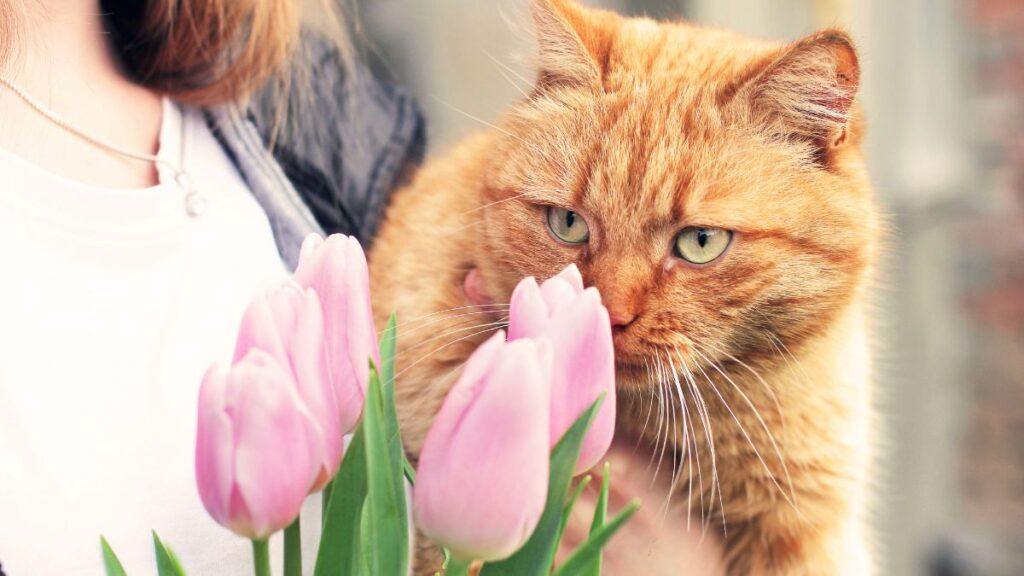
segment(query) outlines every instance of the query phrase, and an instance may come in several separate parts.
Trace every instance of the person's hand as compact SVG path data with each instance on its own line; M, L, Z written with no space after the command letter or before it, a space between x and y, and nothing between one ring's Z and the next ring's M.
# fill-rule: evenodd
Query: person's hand
M641 508L613 537L605 549L602 573L607 576L717 576L722 574L720 534L711 525L703 532L698 503L692 502L689 531L687 527L687 505L685 492L678 491L665 506L671 480L667 468L671 468L671 462L663 462L660 473L652 482L657 463L650 464L648 453L633 450L632 441L624 440L613 445L606 458L611 464L611 490L609 494L608 518L634 498L641 498ZM562 560L584 540L588 532L600 486L599 470L578 501L566 530L559 556Z

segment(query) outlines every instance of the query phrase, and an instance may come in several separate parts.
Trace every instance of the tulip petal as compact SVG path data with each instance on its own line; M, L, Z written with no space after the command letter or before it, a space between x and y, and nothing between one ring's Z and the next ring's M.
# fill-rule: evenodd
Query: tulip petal
M301 261L295 275L295 280L301 285L315 290L321 301L325 322L329 374L335 390L342 429L347 433L354 428L361 412L369 376L369 357L379 361L376 334L370 304L368 274L364 252L354 238L333 234Z
M303 261L311 258L324 242L324 238L319 234L315 233L311 233L305 237L301 245L299 258L300 266Z
M555 444L578 417L588 407L604 392L605 398L585 438L576 470L578 474L597 464L610 446L614 432L616 403L614 361L614 350L607 310L601 305L599 294L591 287L568 306L555 314L548 335L552 343L554 361L551 398L551 445Z
M290 354L298 392L319 426L324 443L324 456L320 476L314 490L319 490L333 475L339 467L343 453L343 439L344 435L339 417L339 410L334 388L329 380L324 343L324 326L320 302L316 292L309 288L302 296L302 309L297 316L296 324L291 337Z
M573 285L559 277L553 277L544 282L540 288L541 292L550 314L566 306L578 296L578 292L574 289Z
M322 461L323 445L319 430L295 389L291 376L270 356L258 350L253 350L229 372L229 393L234 396L234 403L227 409L234 423L236 487L250 517L244 526L250 538L261 539L288 525L293 521L316 478Z
M449 548L457 557L494 560L509 556L528 539L541 515L546 499L548 472L548 431L544 421L548 407L546 379L535 342L527 339L502 344L499 334L480 347L447 398L426 438L420 457L414 496L417 523L426 534Z
M229 521L230 500L234 482L234 435L232 423L226 412L226 401L227 371L223 366L215 364L208 369L200 387L195 460L195 472L200 498L208 512L218 523L227 526Z
M519 282L512 294L510 302L508 336L509 340L542 335L548 326L549 318L549 310L540 288L533 277L528 277Z
M232 363L238 362L252 349L257 348L268 353L284 366L289 366L288 358L287 343L281 335L289 333L294 322L294 312L289 310L286 304L277 300L288 297L283 295L279 289L258 296L245 310L239 331Z
M583 278L578 268L575 263L571 263L557 275L555 277L563 280L569 283L575 293L582 293L584 290Z

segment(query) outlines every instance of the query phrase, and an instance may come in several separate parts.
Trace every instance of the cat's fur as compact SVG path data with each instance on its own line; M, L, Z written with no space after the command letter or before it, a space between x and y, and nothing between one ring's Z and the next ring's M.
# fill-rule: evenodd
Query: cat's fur
M514 284L526 275L545 279L575 261L589 285L598 286L613 319L629 325L616 330L620 435L639 437L653 458L667 448L679 457L676 504L689 503L722 533L729 575L866 575L872 570L866 514L873 427L867 329L868 291L881 228L860 148L862 125L855 99L860 67L850 38L834 29L788 44L759 41L717 29L625 17L560 0L534 0L540 72L532 95L514 105L492 129L467 139L448 154L431 161L395 197L369 258L379 324L394 309L400 319L397 394L404 438L414 456L446 392L469 353L500 324L502 307L472 307L463 285L468 271L477 269L485 292L496 302L507 302ZM691 266L672 256L673 236L686 225L728 228L737 234L725 255L707 266ZM592 238L577 248L555 242L546 227L543 206L569 207L587 219Z

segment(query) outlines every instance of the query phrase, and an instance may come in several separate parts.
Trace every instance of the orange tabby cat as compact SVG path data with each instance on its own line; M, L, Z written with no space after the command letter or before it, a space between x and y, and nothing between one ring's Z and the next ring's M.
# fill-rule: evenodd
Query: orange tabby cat
M717 529L728 575L868 575L871 565L865 515L872 429L866 317L868 288L881 228L860 149L862 127L855 99L860 72L852 42L844 32L829 30L788 45L755 40L717 29L628 18L561 0L534 0L540 67L534 93L517 104L489 131L473 137L423 168L409 187L397 192L370 258L379 323L394 309L400 318L397 392L403 429L411 454L417 454L432 418L467 355L503 321L508 295L522 276L546 278L575 262L589 285L598 286L613 321L619 383L619 438L636 438L646 456L671 472L672 506L687 506Z

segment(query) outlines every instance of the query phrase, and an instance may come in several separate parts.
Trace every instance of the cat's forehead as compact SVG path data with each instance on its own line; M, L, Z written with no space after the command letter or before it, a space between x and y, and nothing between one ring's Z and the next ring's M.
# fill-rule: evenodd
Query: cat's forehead
M601 119L592 125L594 145L576 150L580 156L576 163L583 171L574 201L578 205L603 214L605 218L642 219L653 221L680 221L716 203L726 201L731 189L729 170L722 167L734 165L733 159L744 154L743 144L723 118L713 91L701 87L648 84L610 98L597 115Z
M611 91L628 90L639 83L660 83L681 86L710 86L727 84L741 78L779 48L777 43L746 37L726 30L695 26L684 23L662 23L641 19L627 21L619 31L609 49L602 75L605 89Z

